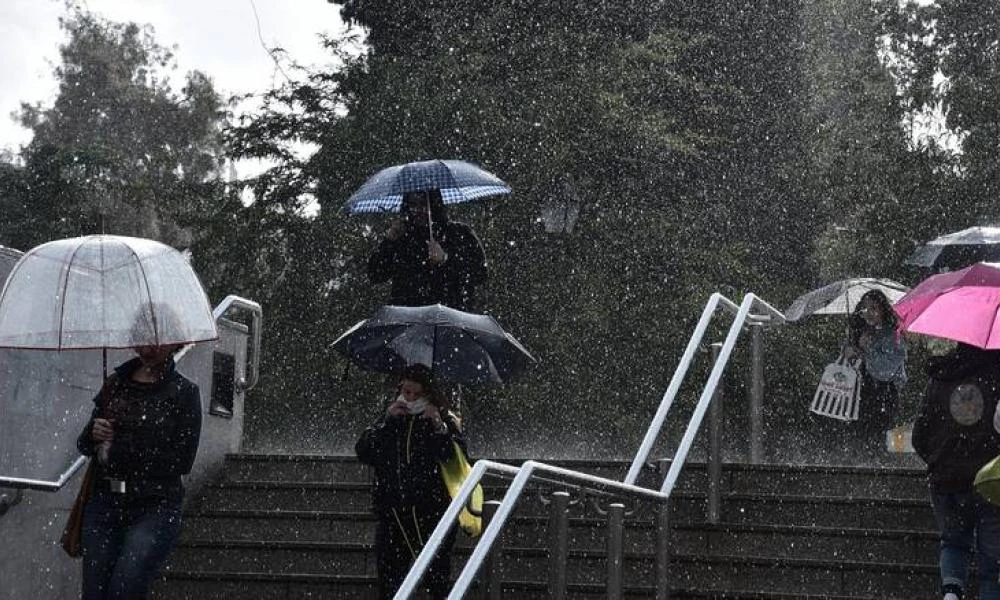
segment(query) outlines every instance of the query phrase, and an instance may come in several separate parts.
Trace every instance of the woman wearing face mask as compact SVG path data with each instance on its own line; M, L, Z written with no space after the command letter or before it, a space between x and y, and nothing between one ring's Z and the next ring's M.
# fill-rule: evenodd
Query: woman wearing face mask
M895 425L899 404L899 395L907 379L905 367L906 347L898 328L899 319L887 297L880 290L871 290L864 294L850 318L850 337L844 348L844 356L849 359L860 359L861 389L860 413L857 425L864 444L872 456L876 457L884 454L885 432Z
M433 386L431 371L422 364L406 367L400 376L395 396L382 416L363 432L356 445L357 457L374 469L373 507L377 520L375 548L381 598L392 598L450 502L450 498L441 477L439 463L453 457L455 442L465 449L458 418L448 409L445 399ZM457 528L452 529L424 576L423 585L433 598L446 598L451 567L451 551Z

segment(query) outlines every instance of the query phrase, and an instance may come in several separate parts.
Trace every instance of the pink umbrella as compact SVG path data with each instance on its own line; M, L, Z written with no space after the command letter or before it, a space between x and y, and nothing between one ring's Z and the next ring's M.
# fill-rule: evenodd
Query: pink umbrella
M996 317L1000 306L1000 263L977 263L958 271L934 275L926 279L899 300L894 307L901 319L901 327L903 331L930 335L966 343L984 349L1000 349L1000 320Z

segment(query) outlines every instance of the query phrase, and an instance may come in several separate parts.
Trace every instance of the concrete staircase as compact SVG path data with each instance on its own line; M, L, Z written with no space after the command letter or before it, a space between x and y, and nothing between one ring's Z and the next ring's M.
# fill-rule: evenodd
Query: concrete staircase
M701 463L686 466L672 505L672 598L767 599L938 599L936 535L923 473L914 469L724 465L720 524L706 524L706 468ZM353 457L237 455L228 457L223 480L207 488L186 512L183 537L153 595L160 600L238 598L242 600L375 598L376 580L373 544L374 519L369 512L369 473ZM547 486L524 496L504 536L504 596L524 600L547 597L547 509L541 498L558 488ZM604 592L606 519L601 517L601 504L608 500L590 496L570 508L569 598L603 598ZM630 505L625 534L625 584L628 598L653 597L654 523L651 507ZM555 461L558 465L621 480L629 464L603 461ZM458 568L470 554L473 541L459 533L454 562ZM500 499L506 480L490 478L485 487L487 499ZM648 470L639 483L658 488L663 474Z

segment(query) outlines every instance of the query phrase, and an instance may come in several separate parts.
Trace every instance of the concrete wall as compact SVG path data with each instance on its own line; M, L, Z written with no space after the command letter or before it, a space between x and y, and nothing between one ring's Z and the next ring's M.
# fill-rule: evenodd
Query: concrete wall
M91 402L103 378L101 351L43 352L0 349L0 476L54 481L77 459L76 438L92 409ZM39 598L57 600L79 598L80 561L68 558L57 544L82 478L82 468L59 492L0 488L0 496L10 506L0 517L0 600ZM240 451L243 426L244 393L237 384L231 418L210 414L214 351L235 355L235 381L242 381L247 351L247 327L223 320L219 324L220 340L195 345L178 362L179 371L199 385L203 410L203 428L197 459L191 474L184 480L190 496L220 471L225 454ZM18 255L0 247L0 279L4 279ZM107 360L109 370L133 355L128 351L109 351Z

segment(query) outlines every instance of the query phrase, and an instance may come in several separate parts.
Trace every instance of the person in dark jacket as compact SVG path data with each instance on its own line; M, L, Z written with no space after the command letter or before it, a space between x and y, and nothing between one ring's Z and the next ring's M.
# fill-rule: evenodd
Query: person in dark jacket
M93 414L79 436L77 443L80 452L96 461L93 495L84 509L82 538L83 556L82 600L134 600L146 597L150 585L175 544L181 529L181 508L184 492L181 477L191 471L199 444L202 412L198 387L176 371L172 355L181 345L139 347L135 358L119 366L107 380L96 398Z
M443 396L434 389L430 370L423 365L412 365L402 371L395 396L382 416L363 432L356 445L357 457L374 469L373 507L377 520L375 547L381 599L392 598L427 540L451 501L441 476L439 464L453 457L455 444L466 448L459 420L448 408ZM422 583L433 598L446 598L451 567L451 551L457 528L453 527L428 569Z
M1000 510L974 491L973 484L976 473L983 465L1000 453L1000 436L994 428L993 419L1000 394L1000 352L983 350L961 343L944 356L931 356L926 367L929 378L920 414L914 426L912 441L914 448L927 465L933 507L940 534L940 568L943 596L949 600L962 600L973 546L975 542L978 559L979 594L980 599L1000 600Z
M460 310L475 311L475 288L485 281L487 272L484 251L476 235L468 225L450 221L439 190L420 191L404 194L401 209L402 217L394 221L370 258L368 264L368 276L373 283L391 282L387 305L421 306L439 303Z

